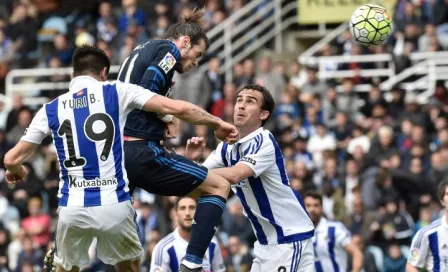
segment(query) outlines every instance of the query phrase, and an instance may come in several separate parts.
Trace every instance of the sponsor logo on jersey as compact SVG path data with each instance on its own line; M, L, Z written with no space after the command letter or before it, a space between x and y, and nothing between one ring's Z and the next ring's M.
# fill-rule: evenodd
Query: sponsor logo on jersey
M168 52L163 59L159 62L158 66L166 73L167 73L173 68L176 63L176 60L173 55L169 52Z
M80 179L80 178L69 175L69 187L72 188L92 188L106 186L117 186L118 182L116 178L112 178L104 179L97 178L92 180Z
M256 161L254 159L247 157L242 157L240 161L247 162L255 166L256 165Z

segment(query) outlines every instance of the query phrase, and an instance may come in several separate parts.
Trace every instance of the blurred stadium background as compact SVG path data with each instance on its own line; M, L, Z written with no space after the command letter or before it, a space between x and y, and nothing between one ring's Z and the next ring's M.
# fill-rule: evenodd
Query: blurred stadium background
M277 105L275 113L268 125L281 143L292 188L302 193L308 190L319 190L324 196L324 210L327 218L343 221L365 254L367 271L404 271L411 239L417 230L441 215L442 208L436 198L435 188L440 181L448 177L448 0L385 0L377 3L388 8L394 19L394 33L384 46L365 48L353 43L345 22L359 5L371 2L363 0L144 0L83 1L79 0L0 0L0 271L41 271L43 255L52 239L56 221L58 168L53 146L49 138L27 163L31 173L25 183L9 186L4 180L3 155L18 141L39 106L67 90L71 71L69 67L73 50L78 44L94 44L106 51L114 64L110 78L115 78L120 64L137 44L160 37L181 13L191 12L195 6L205 6L208 35L212 42L209 52L193 72L175 77L174 97L192 102L227 120L231 120L235 93L241 85L252 83L264 84L274 95ZM251 262L251 248L255 238L238 200L234 197L229 200L218 236L228 271L246 272ZM156 196L140 191L135 194L139 228L144 235L146 252L141 271L149 271L150 256L155 244L175 227L172 210L174 198ZM179 137L168 144L181 154L187 138L194 134L208 138L207 154L215 147L216 141L206 128L183 125L179 127ZM86 271L114 271L97 261L92 247L92 263Z

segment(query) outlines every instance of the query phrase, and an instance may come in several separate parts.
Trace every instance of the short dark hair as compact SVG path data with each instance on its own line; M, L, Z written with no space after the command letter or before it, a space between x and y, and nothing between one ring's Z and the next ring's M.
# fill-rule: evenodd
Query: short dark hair
M99 74L106 66L108 74L110 67L110 61L108 57L103 50L93 46L87 45L83 45L80 47L76 48L72 58L72 61L74 73L75 76L81 75L89 72Z
M206 51L209 47L210 43L203 26L205 25L203 18L202 18L205 12L205 8L199 9L195 8L191 14L181 16L179 22L170 26L164 35L164 39L177 39L182 36L189 36L191 40L191 45L197 45L202 40L204 40L206 47Z
M309 191L305 193L304 198L304 199L308 197L310 197L314 199L317 199L320 203L322 207L323 204L322 195L319 193L315 191Z
M438 186L437 190L437 194L439 198L440 201L442 201L445 194L446 190L448 187L448 180L445 180L441 182ZM447 206L446 208L448 208Z
M187 199L193 199L196 203L197 205L197 200L195 198L188 196L181 196L183 197L179 197L176 199L174 209L177 210L179 206L179 202L183 199L189 198Z
M268 89L260 85L256 84L248 84L250 85L246 85L238 91L238 95L241 91L246 90L253 90L261 92L263 96L263 101L261 107L262 110L265 110L269 112L269 115L267 119L262 122L263 126L269 119L272 115L274 111L275 107L275 102L271 94Z

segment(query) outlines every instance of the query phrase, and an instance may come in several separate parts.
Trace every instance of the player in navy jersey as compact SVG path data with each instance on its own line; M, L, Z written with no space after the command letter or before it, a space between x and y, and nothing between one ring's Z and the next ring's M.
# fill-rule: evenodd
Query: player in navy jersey
M126 165L131 186L139 187L151 193L170 196L183 196L187 195L199 197L197 211L194 218L196 223L192 228L192 234L185 258L180 267L180 271L202 271L201 265L204 254L215 232L214 227L218 225L230 190L228 181L212 171L182 156L166 151L161 143L164 139L165 131L168 125L167 139L172 137L172 118L169 116L135 110L130 114L125 127L125 141L124 145ZM197 66L200 58L209 46L209 42L205 32L201 26L204 10L196 10L188 16L184 16L179 23L172 25L165 34L165 40L149 41L136 47L134 51L124 61L120 68L118 77L119 81L134 83L149 89L163 96L169 96L172 84L172 79L175 72L182 73L188 72L193 66ZM238 135L235 127L235 133L231 135L230 142L234 142Z
M45 137L53 135L60 166L59 205L58 213L59 217L56 235L55 261L58 266L57 271L77 271L89 262L88 250L94 238L97 238L97 253L100 260L107 264L116 265L119 271L139 271L139 261L143 253L134 218L135 212L132 207L128 184L127 174L123 159L123 129L128 114L133 108L173 115L188 122L216 127L219 138L224 139L234 131L234 127L208 115L205 111L190 103L171 99L156 94L136 85L119 82L105 82L110 65L109 60L103 51L89 46L84 46L75 50L73 58L73 77L69 87L69 91L43 106L37 113L18 144L5 155L4 163L7 169L5 176L7 181L12 183L22 181L27 175L22 163L28 156L32 154Z
M408 258L408 262L405 270L409 272L426 271L433 271L435 272L448 271L448 179L440 183L438 187L437 192L440 201L445 210L444 215L427 226L419 230L414 237L412 241L410 254Z

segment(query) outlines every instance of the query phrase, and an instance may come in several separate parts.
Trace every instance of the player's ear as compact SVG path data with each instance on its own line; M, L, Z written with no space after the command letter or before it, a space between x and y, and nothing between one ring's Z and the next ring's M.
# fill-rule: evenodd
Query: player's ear
M102 71L100 73L100 80L102 81L106 81L107 79L108 74L107 71L107 67L104 67Z
M260 114L260 119L263 120L263 121L268 119L270 114L269 111L265 110L262 110Z
M191 48L191 38L188 36L184 36L182 42L182 48L188 50Z

